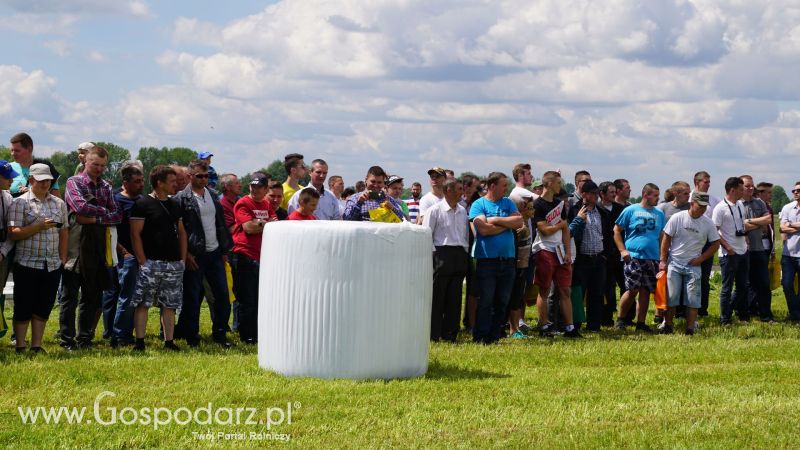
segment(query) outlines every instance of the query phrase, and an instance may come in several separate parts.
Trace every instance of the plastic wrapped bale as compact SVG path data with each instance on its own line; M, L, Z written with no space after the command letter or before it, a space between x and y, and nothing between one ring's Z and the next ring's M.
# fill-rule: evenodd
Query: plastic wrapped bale
M264 228L259 281L258 354L260 367L288 376L304 376L324 378L378 379L421 377L427 371L432 289L432 238L429 228L406 223L395 224L331 221L292 221L270 223Z

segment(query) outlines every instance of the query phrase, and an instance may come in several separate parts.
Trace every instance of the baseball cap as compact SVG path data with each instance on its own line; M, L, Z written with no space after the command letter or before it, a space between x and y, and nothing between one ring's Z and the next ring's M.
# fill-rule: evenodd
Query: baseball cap
M436 176L434 175L446 177L445 169L438 167L434 167L430 169L427 172L429 176Z
M92 142L86 141L88 142L82 142L82 143L78 145L77 150L80 151L87 151L91 149L96 146L96 144Z
M29 176L32 176L36 181L51 180L53 179L50 169L46 164L38 163L30 166L29 171Z
M599 192L599 189L596 183L591 180L586 180L588 181L585 181L581 188L581 193L598 192Z
M698 205L705 206L709 206L709 196L707 192L692 191L691 196L691 202L697 203Z
M396 175L390 175L386 183L386 186L388 186L395 183L402 182L403 180L404 179Z
M8 179L12 179L17 177L20 174L14 170L10 163L4 160L0 160L0 176Z
M254 173L250 182L250 185L265 187L268 185L269 181L269 177L262 173Z
M214 154L210 152L200 152L198 155L198 159L205 159L214 156Z

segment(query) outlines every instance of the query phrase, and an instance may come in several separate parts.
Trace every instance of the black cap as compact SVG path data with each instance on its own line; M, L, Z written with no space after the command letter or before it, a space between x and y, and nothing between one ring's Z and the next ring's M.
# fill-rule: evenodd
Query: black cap
M250 185L260 186L264 187L268 185L269 181L269 177L262 173L254 173L250 182Z
M599 188L596 183L591 180L586 180L583 184L581 188L581 193L598 192L599 192Z

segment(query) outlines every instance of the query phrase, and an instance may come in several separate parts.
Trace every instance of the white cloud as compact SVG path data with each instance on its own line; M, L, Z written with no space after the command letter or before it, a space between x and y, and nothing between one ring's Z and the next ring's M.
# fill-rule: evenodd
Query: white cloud
M18 66L10 65L0 65L0 118L13 123L17 120L44 120L52 118L53 111L58 110L60 102L54 92L56 81L53 77L48 76L41 70L26 72Z
M201 21L194 18L180 17L175 20L173 27L172 38L174 42L179 44L183 43L196 44L200 44L215 47L220 45L221 37L221 31L219 26L213 23Z
M61 39L57 40L53 40L44 42L44 46L50 50L55 54L60 57L65 57L69 55L71 48L71 44L66 40Z
M107 57L101 52L97 50L93 50L88 53L86 57L89 61L97 63L107 62Z

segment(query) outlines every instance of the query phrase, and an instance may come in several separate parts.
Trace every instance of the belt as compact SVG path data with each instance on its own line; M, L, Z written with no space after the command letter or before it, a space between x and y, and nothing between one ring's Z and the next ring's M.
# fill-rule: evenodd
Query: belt
M478 261L492 261L501 262L512 261L516 261L516 257L498 257L494 258L479 258Z

